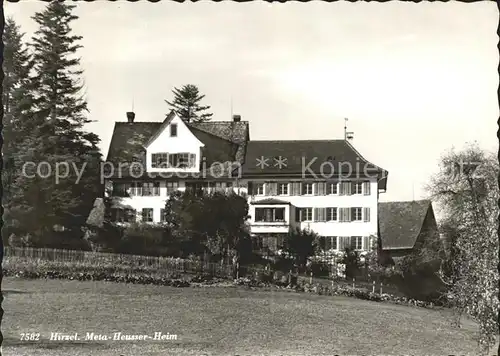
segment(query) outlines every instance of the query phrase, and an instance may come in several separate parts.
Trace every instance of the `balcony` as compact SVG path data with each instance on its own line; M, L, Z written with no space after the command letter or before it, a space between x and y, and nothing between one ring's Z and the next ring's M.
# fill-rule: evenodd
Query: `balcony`
M251 229L251 233L259 234L266 233L287 233L290 229L290 203L274 199L266 199L251 203L251 214L253 218L250 224Z

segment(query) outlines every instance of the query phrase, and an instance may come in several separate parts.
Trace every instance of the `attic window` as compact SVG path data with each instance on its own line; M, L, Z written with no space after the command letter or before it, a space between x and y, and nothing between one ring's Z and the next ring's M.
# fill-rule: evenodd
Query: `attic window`
M328 156L327 159L327 161L331 161L330 162L334 160L334 157L332 156Z
M177 137L177 124L171 124L170 127L170 136L173 137Z

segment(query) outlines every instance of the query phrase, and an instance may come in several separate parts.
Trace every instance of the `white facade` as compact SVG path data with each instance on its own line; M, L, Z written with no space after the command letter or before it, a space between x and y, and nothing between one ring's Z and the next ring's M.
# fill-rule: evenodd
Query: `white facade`
M201 149L205 145L196 138L182 120L175 114L172 119L164 123L158 135L146 147L146 167L147 172L178 172L180 168L161 168L153 167L152 162L153 154L193 154L195 158L194 163L191 168L190 166L180 170L185 173L190 173L199 172L199 170L201 159Z
M277 234L285 234L294 228L309 229L322 236L334 239L335 243L330 243L331 249L340 250L346 245L345 238L356 238L356 249L365 250L370 249L369 237L377 235L378 182L376 178L348 182L351 184L358 183L355 189L347 192L340 188L342 182L328 182L336 187L322 192L318 187L327 182L302 180L295 178L261 178L249 179L243 178L239 179L230 179L207 182L214 189L232 190L239 194L246 194L248 197L251 233L256 235ZM174 190L185 190L187 181L182 178L182 173L200 173L201 148L205 147L178 116L174 115L165 121L160 130L146 145L146 172L167 173L153 180L123 180L118 183L123 185L129 196L121 198L121 204L128 207L136 212L136 220L141 221L145 209L150 223L158 223L162 221L162 211L170 193ZM193 155L194 161L184 168L158 167L158 161L154 165L154 154L163 154L167 157L180 153ZM300 194L291 187L293 183L301 186ZM268 190L268 184L280 188ZM312 183L312 186L303 187L304 182Z
M249 195L248 190L248 181L240 181L238 187L235 180L231 181L213 183L214 187L208 189L222 189L226 191L232 190L236 193L243 193L248 195L249 212L250 218L248 222L252 233L257 235L264 234L284 234L297 227L301 229L309 229L321 236L336 238L341 237L359 237L358 250L369 250L371 242L367 238L377 234L377 219L378 189L376 179L369 182L370 195L364 193L347 195L336 194L322 195ZM160 180L157 189L152 189L139 195L130 188L126 190L132 196L122 198L123 205L129 206L136 211L137 220L141 221L143 209L152 209L153 224L161 222L161 214L170 193L174 190L184 191L186 187L186 181L172 181ZM258 221L257 209L280 209L284 211L281 220L281 214L279 221ZM358 221L342 221L339 211L343 209L359 209L360 214ZM335 218L324 216L322 220L318 215L318 209L336 209ZM311 216L297 220L297 209L301 208L310 208ZM260 201L275 199L283 202L285 204L259 204ZM263 180L252 180L252 184L262 183L269 184ZM339 239L333 249L341 249ZM233 186L228 188L226 184L230 184ZM283 178L280 182L287 182Z

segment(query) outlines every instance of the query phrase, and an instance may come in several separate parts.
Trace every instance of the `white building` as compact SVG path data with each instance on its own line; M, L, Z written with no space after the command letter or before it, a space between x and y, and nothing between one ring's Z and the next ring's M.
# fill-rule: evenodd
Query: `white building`
M295 227L311 229L322 236L325 249L341 249L348 245L360 250L370 249L370 236L377 235L377 216L378 194L386 190L387 172L364 159L347 140L251 141L249 135L249 124L235 115L232 121L217 121L201 123L185 123L172 111L163 122L134 122L135 114L127 113L128 122L116 122L110 146L105 173L106 185L114 195L126 192L115 212L117 219L125 222L137 219L153 223L161 223L166 200L172 190L183 190L200 184L207 189L230 189L240 194L247 194L249 202L250 227L257 240L275 249L280 246L280 234L285 234Z

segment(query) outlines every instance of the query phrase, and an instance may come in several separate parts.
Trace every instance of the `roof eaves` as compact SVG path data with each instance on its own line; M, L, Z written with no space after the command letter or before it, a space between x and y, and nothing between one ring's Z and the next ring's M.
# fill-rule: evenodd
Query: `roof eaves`
M172 120L175 116L176 114L174 110L171 110L170 112L165 119L162 124L155 133L151 137L143 146L145 148L146 148L160 135L163 130Z
M362 159L365 163L369 163L375 167L379 170L384 173L388 173L388 171L369 161L360 154L358 150L356 150L352 144L347 140L345 140L346 144ZM387 174L384 175L387 176Z

